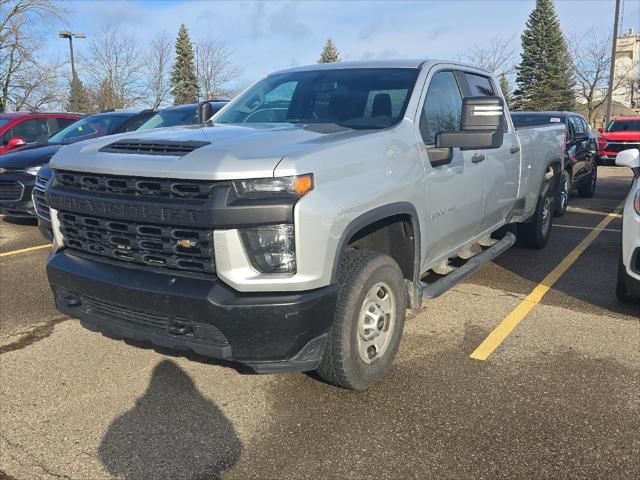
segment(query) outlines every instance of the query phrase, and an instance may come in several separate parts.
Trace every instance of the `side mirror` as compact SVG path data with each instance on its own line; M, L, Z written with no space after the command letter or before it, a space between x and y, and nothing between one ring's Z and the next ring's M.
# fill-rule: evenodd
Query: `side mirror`
M206 122L213 115L212 110L210 103L206 102L201 102L198 106L198 123L202 124Z
M598 133L602 134L603 132L604 134L604 128L602 127L598 127L600 128L597 128Z
M454 131L439 132L436 136L436 148L458 148L462 150L485 149L493 149L502 147L505 122L503 100L500 96L483 96L481 97L468 97L463 100L461 124L460 130Z
M640 176L640 150L636 149L629 149L621 151L617 154L615 162L617 165L631 168L633 171L636 177Z
M26 145L26 141L24 138L18 137L13 137L8 140L6 147L6 150L10 150Z

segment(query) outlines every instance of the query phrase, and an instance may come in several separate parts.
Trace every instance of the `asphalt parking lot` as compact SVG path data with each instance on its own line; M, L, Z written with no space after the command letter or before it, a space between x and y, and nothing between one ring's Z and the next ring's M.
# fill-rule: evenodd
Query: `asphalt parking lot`
M364 393L339 390L303 374L258 376L238 371L231 365L136 348L89 331L55 311L44 273L47 248L21 251L46 244L33 224L0 218L0 479L348 479L467 479L530 478L623 479L640 478L640 306L618 303L614 291L621 240L619 206L626 195L632 177L626 169L602 167L597 193L593 199L572 198L566 216L556 220L547 248L537 252L516 247L444 295L409 315L402 346L390 375L381 384ZM539 285L599 224L602 229L538 302L528 304L526 314L502 342L492 346L486 361L470 357L493 331L522 304Z

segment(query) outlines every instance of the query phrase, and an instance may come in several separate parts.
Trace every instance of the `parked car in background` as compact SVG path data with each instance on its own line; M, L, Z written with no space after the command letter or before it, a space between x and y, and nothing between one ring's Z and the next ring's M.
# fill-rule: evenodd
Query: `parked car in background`
M565 141L566 145L565 163L554 207L554 216L559 217L565 214L571 190L576 187L581 197L591 197L595 194L597 179L597 138L582 115L572 112L558 112L552 111L538 112L526 111L524 112L512 112L512 117L514 124L517 128L525 128L529 126L535 126L555 124L564 124L566 131Z
M72 123L44 141L27 145L0 156L0 213L16 217L32 217L36 215L32 197L32 191L39 171L62 146L88 139L116 133L123 133L137 129L153 114L153 110L141 111L110 111L84 117Z
M77 120L83 117L83 114L67 113L46 113L17 112L13 113L4 113L0 114L0 155L21 146L35 142L42 142Z
M229 102L225 100L216 100L198 103L186 104L170 107L157 112L142 125L139 129L140 131L158 128L186 125L201 123L209 118L200 119L198 114L204 103L209 105L208 114L213 115Z
M616 294L621 301L640 301L640 150L634 148L623 151L617 154L616 161L617 165L628 167L632 169L634 174L634 180L626 200L623 212L622 245L622 250L619 265L616 289Z
M599 159L602 164L610 163L614 162L618 153L627 149L640 149L640 117L619 117L611 120L605 129L601 128L598 129L599 134L598 141Z

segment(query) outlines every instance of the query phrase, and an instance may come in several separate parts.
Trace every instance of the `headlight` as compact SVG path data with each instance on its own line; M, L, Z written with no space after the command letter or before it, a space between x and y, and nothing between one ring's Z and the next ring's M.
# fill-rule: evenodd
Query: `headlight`
M35 176L43 166L44 165L40 165L36 166L30 167L24 170L27 174L33 175Z
M240 232L244 245L246 251L253 267L261 273L296 273L296 267L294 226L289 224L283 224L279 225L274 225L243 229Z
M639 189L636 193L636 195L634 201L634 209L637 214L640 215L640 191Z
M300 197L313 189L313 175L307 174L298 176L240 180L233 181L233 185L236 193L240 198Z

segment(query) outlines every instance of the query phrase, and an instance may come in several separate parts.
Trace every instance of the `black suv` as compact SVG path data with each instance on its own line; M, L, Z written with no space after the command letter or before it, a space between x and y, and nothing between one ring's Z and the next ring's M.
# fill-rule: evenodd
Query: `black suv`
M592 197L595 193L597 178L597 155L598 149L597 138L582 115L572 112L564 112L548 111L540 112L527 111L523 112L512 112L511 116L515 127L520 128L543 125L564 124L566 128L566 145L565 168L563 172L557 194L554 215L559 217L565 214L571 189L576 188L580 197Z

